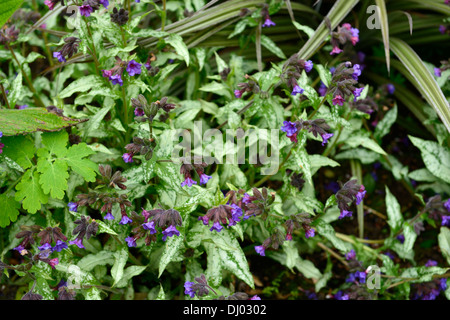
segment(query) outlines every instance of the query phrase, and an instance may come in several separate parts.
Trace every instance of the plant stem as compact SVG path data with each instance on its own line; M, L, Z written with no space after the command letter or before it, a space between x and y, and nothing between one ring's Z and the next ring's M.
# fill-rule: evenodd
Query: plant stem
M161 17L161 31L164 31L166 19L166 0L162 0L163 4L163 11Z
M30 90L32 91L34 100L37 105L43 108L45 108L45 104L43 102L40 98L35 88L34 87L32 82L26 73L22 66L19 62L15 54L13 49L9 46L7 45L14 59L22 73L23 77L27 83Z
M8 100L5 90L2 84L0 82L0 87L2 91L2 94L8 108L9 110L11 107Z

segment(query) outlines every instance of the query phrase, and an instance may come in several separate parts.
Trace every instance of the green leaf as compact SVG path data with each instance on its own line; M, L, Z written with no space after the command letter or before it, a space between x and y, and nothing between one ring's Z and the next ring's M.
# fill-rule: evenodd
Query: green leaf
M53 154L62 157L67 153L66 145L68 141L68 133L65 131L58 131L60 132L56 132L46 133L42 134L42 142L51 155Z
M337 239L336 233L334 229L331 225L320 219L318 219L317 223L315 226L318 234L319 234L327 239L332 243L334 247L344 253L346 253L351 249L351 245L338 238Z
M188 49L186 45L183 41L183 39L180 35L176 34L170 34L168 38L164 40L171 45L175 50L185 61L187 66L189 66L190 59L189 57L189 53Z
M393 108L386 113L383 118L377 125L374 132L374 136L376 139L380 139L389 133L391 127L394 123L396 121L397 115L397 105L395 104Z
M22 73L19 72L15 79L12 82L9 90L8 99L11 106L15 106L17 101L18 101L22 98L24 93L22 89L23 87L22 81L23 77L22 78Z
M384 46L386 61L387 69L389 74L390 68L390 62L389 41L389 28L388 17L385 2L384 0L375 0L375 1L377 8L376 12L380 21L381 21L381 29Z
M44 192L39 182L39 175L37 171L29 170L28 169L22 177L20 182L17 184L16 188L15 201L22 201L22 207L30 213L35 213L41 209L41 205L48 203L48 196Z
M440 146L437 142L425 140L408 135L409 138L413 144L415 146L420 149L422 158L426 167L434 176L438 177L448 183L450 183L450 152L449 148L444 146Z
M16 221L19 214L19 210L21 206L17 201L15 201L13 197L10 197L5 194L0 194L0 209L1 207L0 216L0 228L4 228L10 224L10 222L14 222Z
M180 236L176 236L176 235L173 236L168 238L165 244L164 252L163 253L160 260L159 267L159 272L158 277L162 277L161 276L167 266L172 260L176 255L176 253L180 248L183 244L184 240L184 236L183 233L185 232L180 231Z
M49 194L53 198L59 199L63 199L65 191L68 187L67 180L69 177L69 173L67 172L68 166L66 162L62 160L57 159L52 162L44 158L40 158L38 162L37 169L41 174L39 179L39 183L40 183L45 194Z
M113 287L121 280L124 274L124 268L128 259L128 250L126 246L121 246L114 254L114 263L111 269L111 275L114 281L113 282Z
M0 11L0 29L4 25L17 9L19 9L23 2L23 0L2 0Z
M34 142L31 136L14 136L12 137L3 137L1 142L5 145L3 148L3 154L13 160L24 169L30 168L33 164L32 159L34 158L35 152Z
M386 194L385 198L386 208L388 219L388 223L391 229L391 233L393 234L399 230L403 223L403 217L400 209L400 205L394 195L392 194L387 186L385 186L385 190Z
M299 167L303 172L306 180L308 183L312 184L311 164L310 159L307 152L304 148L295 148L297 149L292 149L292 154L297 163Z
M313 37L314 33L314 29L313 29L308 26L302 25L299 23L295 21L292 21L292 22L297 29L302 31L306 33L308 35L308 39L309 38Z
M127 286L128 282L131 278L140 274L148 267L146 266L140 266L132 265L124 270L123 275L119 282L116 285L117 288L122 288Z
M99 167L93 161L83 158L96 153L84 143L80 143L74 145L69 148L65 157L66 162L70 166L72 170L81 175L86 181L93 182L95 181L96 173Z
M449 104L441 89L432 75L426 67L421 59L411 47L402 40L395 38L390 38L390 45L391 49L407 69L407 73L402 73L407 77L412 75L413 79L413 84L425 98L428 103L432 106L449 132L450 132L450 109Z
M446 227L442 226L440 229L440 234L439 232L438 239L439 247L443 256L447 259L447 263L450 264L450 229Z
M349 138L345 140L345 143L351 147L354 148L361 146L376 152L383 155L386 155L386 152L373 140L369 137L361 134L352 134Z
M4 136L9 136L21 134L25 134L38 131L58 131L64 128L66 128L88 120L73 119L66 117L62 117L50 112L43 108L27 108L22 110L12 109L0 109L0 127L2 130Z
M95 268L96 266L103 265L108 265L106 264L112 265L114 262L114 253L110 251L103 250L95 254L89 254L85 256L79 261L77 265L83 270L89 272Z
M281 59L286 59L286 57L282 50L277 46L275 42L274 42L268 37L264 35L261 35L261 45L263 46L271 52Z
M103 86L104 82L101 76L95 75L87 75L89 76L84 76L72 82L64 89L59 93L58 97L61 99L69 97L74 93L79 92L86 92L91 89L95 88L99 88Z

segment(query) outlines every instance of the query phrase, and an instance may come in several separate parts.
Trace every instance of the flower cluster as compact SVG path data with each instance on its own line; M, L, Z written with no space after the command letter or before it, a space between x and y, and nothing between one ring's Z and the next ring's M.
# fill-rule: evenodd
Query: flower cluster
M145 238L145 244L148 245L156 241L158 230L155 228L161 228L162 240L166 241L167 237L177 236L181 233L177 230L177 226L182 226L182 219L180 213L173 209L163 210L165 209L155 209L147 211L143 209L142 215L138 215L134 210L131 214L131 224L134 228L132 230L133 236L129 236L125 239L129 247L137 247L136 241L141 238Z
M331 128L327 124L324 119L315 119L313 120L299 120L294 122L288 121L284 121L280 131L286 132L287 136L293 143L298 143L297 136L300 130L304 129L311 133L317 138L319 134L322 138L322 147L327 143L329 138L331 138L334 134L326 132Z
M429 213L430 218L437 220L441 219L441 225L450 227L450 198L445 201L442 200L441 196L439 194L429 198L425 206L424 210Z
M246 74L245 77L248 81L247 83L239 83L237 86L239 89L234 90L234 94L236 98L240 99L245 92L249 92L258 93L260 90L260 88L257 81L252 77Z
M82 215L80 219L74 221L74 223L78 225L76 226L72 233L73 235L77 235L75 239L71 241L69 241L69 244L73 245L77 245L79 248L84 249L83 240L85 237L88 241L91 236L95 236L98 230L98 224L94 219Z
M439 279L435 279L429 282L422 283L412 284L412 288L414 292L414 294L412 297L413 300L434 300L438 297L440 293L446 290L448 286L447 283L447 278L441 278ZM433 267L437 266L437 262L433 260L428 260L424 267Z
M121 26L125 25L128 21L129 19L129 15L128 11L123 8L119 9L119 10L115 7L110 15L111 17L111 21L115 23L120 26Z
M53 52L53 57L58 59L59 62L66 62L66 58L71 58L78 50L80 39L79 39L75 37L68 37L64 39L65 43L60 50L61 51L57 51Z
M442 76L442 72L446 70L450 69L450 58L448 61L444 60L440 61L441 65L442 66L438 68L434 68L434 73L436 77L440 77Z
M10 27L5 27L0 29L0 45L4 45L8 43L16 41L18 39L19 31L14 25Z
M144 156L146 160L150 160L151 159L153 154L153 150L155 146L155 143L153 139L144 139L137 137L133 137L133 143L128 144L124 147L128 152L123 154L122 158L123 158L124 162L128 163L133 162L133 156L139 153L139 154L144 155Z
M340 210L340 214L339 219L346 217L352 217L352 211L350 211L350 206L355 200L355 204L358 205L361 203L366 194L365 186L357 184L357 180L353 179L345 183L335 195L338 206Z
M338 105L343 106L343 104L349 97L353 95L355 102L357 97L359 97L364 88L357 87L358 83L358 79L361 74L361 66L358 64L351 65L353 64L350 62L346 62L338 65L335 70L333 74L331 83L327 91L327 93L332 95L333 97L332 101L334 105Z
M299 58L298 54L294 54L284 63L281 76L281 78L291 90L291 95L295 96L297 94L302 94L305 90L299 86L297 80L301 76L303 69L307 72L311 71L313 67L313 62L310 60L306 60Z
M197 181L193 180L192 177L192 171L194 171L198 173L199 179L200 184L206 184L211 178L211 176L207 175L204 173L204 169L207 165L206 163L202 161L203 162L197 164L194 156L194 164L187 163L183 163L180 168L180 172L184 177L185 179L181 184L182 187L186 186L191 187L195 184L197 184Z
M111 83L113 85L119 84L121 87L123 84L123 72L126 70L129 76L133 76L141 74L141 65L134 60L126 61L121 60L117 55L115 58L116 59L115 66L108 70L102 70L102 76L108 79Z
M338 26L337 31L331 32L331 40L332 50L329 55L333 55L341 53L343 51L340 47L340 45L344 45L350 41L354 47L358 41L359 43L359 30L356 28L352 28L351 24L345 22L342 26ZM329 29L331 30L331 26L328 24Z
M310 238L315 236L315 229L313 229L310 225L312 221L310 217L310 214L306 213L298 213L300 214L293 215L285 222L286 234L285 240L289 241L292 240L292 233L297 229L303 229L305 232L305 236L306 238Z
M116 187L122 190L126 190L128 188L123 184L128 180L124 177L123 177L120 171L115 171L113 175L111 166L107 165L99 165L99 171L102 177L98 182L97 190L102 189L106 189L106 192L91 191L86 194L81 194L77 195L78 201L69 203L69 210L76 211L79 206L93 206L99 204L98 209L101 205L101 213L107 213L104 218L106 220L114 220L114 217L111 212L113 204L118 204L120 208L122 217L119 224L126 224L131 221L127 215L126 207L131 207L132 205L126 194L118 194L115 189Z
M149 104L144 96L140 94L137 98L131 98L132 104L134 108L135 120L139 122L145 122L147 121L151 123L157 115L159 110L163 110L163 115L159 116L161 121L161 117L166 117L171 110L175 108L175 104L168 103L168 98L166 97L161 98L161 100L158 100Z

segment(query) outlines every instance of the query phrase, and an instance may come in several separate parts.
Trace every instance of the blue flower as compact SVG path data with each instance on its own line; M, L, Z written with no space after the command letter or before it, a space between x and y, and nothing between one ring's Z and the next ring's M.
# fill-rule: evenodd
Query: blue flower
M200 184L205 185L203 184L207 184L207 183L212 177L207 175L204 173L203 172L200 176Z
M150 230L150 234L154 234L158 231L155 228L155 222L153 221L148 222L143 224L142 225L145 230Z
M123 159L125 163L132 163L133 161L133 154L131 153L124 153L122 156Z
M362 184L359 191L356 195L356 205L359 205L362 201L366 194L366 191L364 186Z
M111 214L113 213L109 212L105 215L104 219L107 220L113 220L116 218Z
M112 85L120 84L118 85L122 86L123 85L123 81L120 74L116 74L111 76L110 75L109 80L110 80Z
M89 17L92 12L94 11L92 7L88 5L83 5L79 7L80 13L83 16Z
M444 206L449 213L450 211L450 198L448 199L447 200L444 204Z
M353 71L354 71L352 75L352 77L355 79L353 80L358 80L358 78L361 74L361 68L359 64L355 64L354 66L353 64Z
M392 95L395 91L395 86L392 84L387 84L386 86L388 93Z
M108 4L109 6L109 1L107 0L99 0L100 5L101 3L107 10Z
M196 297L195 296L195 290L192 289L192 285L196 284L193 282L191 282L187 281L188 282L185 282L184 286L185 290L184 293L188 295L192 298Z
M196 180L195 182L191 177L186 177L185 182L184 180L181 184L182 187L187 185L188 187L192 187L193 184L197 184Z
M128 247L135 247L137 246L136 241L137 240L133 239L135 238L130 236L125 239L125 240L127 243Z
M364 89L365 88L356 88L353 92L354 97L354 101L356 101L356 98L359 97L360 97L361 93Z
M284 120L283 125L281 128L281 131L286 132L288 136L290 136L294 135L297 131L297 127L295 122L285 121Z
M68 205L69 211L76 212L77 212L78 204L77 202L69 202Z
M82 242L82 239L76 238L75 240L71 241L69 241L69 244L73 245L77 245L79 248L83 249L85 248Z
M180 233L176 228L174 225L171 225L165 229L162 233L163 235L162 240L165 241L166 241L167 237L173 237L171 236L175 235L179 236L180 234Z
M329 134L323 134L321 135L323 140L322 142L322 146L326 145L324 144L327 143L329 138L330 138L335 134L331 133L327 133Z
M258 246L255 246L255 250L259 255L264 256L265 256L265 247L262 245Z
M442 218L442 226L450 226L450 216L448 215L443 215Z
M129 75L132 76L136 75L137 74L141 74L141 64L138 63L134 60L130 60L132 61L129 61L126 69Z
M223 228L219 222L214 222L213 226L210 229L210 231L217 230L215 231L220 232Z
M446 278L442 278L438 281L440 282L439 284L439 288L443 291L447 289L447 280Z
M49 243L45 243L45 244L37 248L41 251L45 251L43 250L51 249L52 247Z
M310 238L315 236L315 230L313 228L309 228L311 229L306 230L305 235L306 238Z
M263 22L262 27L266 27L275 26L276 24L272 21L271 21L269 16L268 15L265 19L264 24Z
M296 85L295 85L291 93L291 95L295 96L297 93L302 94L304 92L304 88L303 90L298 84Z
M425 265L426 267L430 267L437 266L437 261L433 260L431 260L431 259L427 261Z
M304 67L306 72L310 72L312 70L313 66L313 62L311 60L307 60L309 61L306 61Z
M62 54L61 53L61 52L56 51L58 52L53 52L53 57L58 59L59 62L66 62L66 60Z
M342 212L341 210L340 217L339 215L338 219L342 219L346 217L352 217L352 211L343 210Z
M66 242L59 240L57 240L56 244L53 248L52 251L60 252L61 251L64 249L68 248L68 246Z
M119 223L119 224L124 225L132 222L132 221L127 215L123 215L120 222Z
M347 253L345 255L346 260L352 260L356 258L356 252L352 249Z

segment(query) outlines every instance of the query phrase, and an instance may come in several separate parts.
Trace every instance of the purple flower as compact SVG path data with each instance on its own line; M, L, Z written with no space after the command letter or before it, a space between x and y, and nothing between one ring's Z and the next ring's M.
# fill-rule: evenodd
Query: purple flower
M52 247L49 243L45 243L45 244L37 248L41 251L45 251L43 250L51 249Z
M153 221L148 222L143 224L142 225L145 230L150 230L150 234L154 234L158 231L155 228L155 222Z
M359 97L360 97L361 93L364 89L365 88L356 88L353 92L354 97L354 101L356 101L356 98Z
M441 77L441 69L439 68L434 68L434 73L436 77Z
M264 23L263 22L262 27L266 27L275 26L276 24L272 21L271 21L269 16L266 16Z
M100 5L101 3L107 10L108 4L109 6L109 1L107 0L99 0Z
M304 67L306 72L310 72L312 70L313 66L313 62L311 60L307 60L309 61L306 61Z
M324 144L327 143L329 138L330 138L335 134L331 133L327 133L329 134L323 134L321 135L323 140L322 142L322 146L326 145Z
M311 229L306 230L305 235L306 238L310 238L315 236L315 230L313 228L309 228Z
M21 245L20 245L16 247L12 250L15 250L19 252L23 251L24 250L26 249Z
M346 217L351 217L352 215L352 211L343 210L342 212L341 210L340 217L339 215L338 219L342 219Z
M196 297L195 296L195 292L192 288L192 285L196 284L193 282L186 281L188 282L185 282L184 286L185 290L184 293L188 295L192 298Z
M265 247L262 245L258 246L255 246L255 250L259 255L264 256L265 256Z
M220 232L223 228L219 222L214 222L213 226L210 229L211 233L213 230L217 230L215 231Z
M237 99L238 97L238 99L242 97L243 91L236 89L235 91L234 89L234 94Z
M330 51L330 55L333 55L338 54L342 52L342 48L341 50L338 46L334 46L331 52Z
M67 243L58 239L55 246L53 247L52 251L60 252L64 249L68 248L68 247Z
M352 249L347 253L345 255L346 260L352 260L356 258L356 252Z
M304 92L304 88L303 90L299 85L295 85L291 93L291 95L295 96L297 93L302 94Z
M59 259L57 258L53 258L55 259L52 259L48 262L50 266L54 269L55 266L59 263Z
M111 212L107 212L106 216L105 214L104 220L114 220L115 218L112 214Z
M124 225L132 222L132 221L127 215L123 215L119 223L119 224Z
M127 243L128 247L135 247L137 246L136 241L137 240L133 239L135 238L130 236L125 239L125 240Z
M186 178L181 184L182 187L187 185L188 187L192 187L193 184L197 184L196 180L195 182L191 177L186 177Z
M131 153L124 153L122 157L125 163L129 163L133 162L133 154Z
M24 104L26 105L16 105L15 108L19 110L22 110L28 108L28 105Z
M243 214L243 212L241 208L235 204L232 204L231 207L232 207L231 211L232 215L232 219L235 221L239 222L240 220L240 218Z
M321 80L320 85L318 91L320 95L321 97L322 95L322 97L326 95L328 89L322 81Z
M79 248L84 249L85 249L85 248L82 242L82 239L76 238L75 240L71 241L69 241L69 244L73 245L77 245Z
M359 30L356 28L352 28L350 29L351 35L351 40L353 45L355 45L359 40Z
M353 69L354 71L352 75L353 79L357 81L359 76L361 75L361 68L359 64L355 64L354 66L353 64Z
M349 295L347 294L343 294L342 291L338 291L334 296L335 299L338 300L349 300Z
M443 215L442 218L442 226L450 226L450 216L448 215Z
M62 54L60 53L62 52L55 51L57 52L53 52L53 57L58 59L59 62L66 62L66 60Z
M111 70L102 70L102 76L106 78L109 78L113 75L113 71Z
M403 244L405 240L405 238L403 234L401 234L399 235L395 238L401 242L399 243L402 243Z
M242 199L242 202L246 204L248 204L252 202L250 195L247 193L245 193Z
M112 85L120 84L118 85L122 86L123 84L123 82L120 74L115 74L117 75L113 75L109 77L109 81L110 80Z
M447 279L445 278L441 278L439 281L439 286L440 290L445 291L447 288Z
M130 60L132 61L129 61L126 69L129 75L132 76L136 75L137 74L141 74L141 64L138 63L134 60Z
M334 105L338 105L343 106L343 105L345 101L343 97L339 95L336 95L332 100L332 101Z
M255 295L251 298L249 299L252 300L261 300L261 298L259 296Z
M395 258L393 254L389 252L384 252L386 253L382 253L387 256L392 260L394 260L394 258Z
M44 4L48 6L49 10L53 10L54 8L55 2L54 2L50 0L45 0L44 3Z
M174 235L180 236L180 233L176 228L174 225L170 225L169 227L165 229L162 233L163 235L162 240L165 241L168 236L171 237Z
M79 7L80 13L83 16L89 17L92 12L94 11L92 7L88 5L83 5Z
M439 28L439 30L441 34L445 34L445 33L447 29L445 25L440 25Z
M200 184L202 185L207 184L207 183L212 177L207 175L204 173L203 172L200 176Z
M69 202L68 205L69 211L76 212L77 212L78 204L77 202Z
M281 131L286 132L288 136L290 136L294 135L297 131L297 127L295 122L285 121L284 120L283 125L281 128Z
M208 225L209 224L209 220L208 216L204 215L204 216L197 217L199 218L197 219L202 221L204 225Z
M359 205L362 201L365 196L366 192L366 191L363 185L362 184L359 191L356 195L356 205Z
M144 110L141 108L137 108L139 107L135 108L134 112L135 116L139 116L141 117L145 115Z
M425 265L426 267L430 267L437 266L437 261L431 260L431 259L427 261Z
M366 273L363 271L362 271L358 273L359 278L359 282L361 283L365 283L366 281Z
M395 86L392 84L387 84L387 87L386 85L388 93L392 95L393 94L395 90Z
M447 200L444 204L444 206L449 213L450 211L450 198L448 199Z

